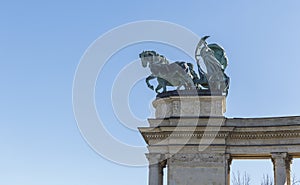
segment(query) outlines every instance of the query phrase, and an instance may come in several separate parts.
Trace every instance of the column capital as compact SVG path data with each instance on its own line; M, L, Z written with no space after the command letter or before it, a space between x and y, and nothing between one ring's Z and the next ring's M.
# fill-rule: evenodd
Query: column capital
M232 158L230 153L226 153L225 156L227 166L229 171L230 171L230 167L232 162Z
M226 153L225 156L225 158L228 162L229 163L231 164L232 160L231 154L230 153Z
M272 160L273 159L284 159L288 157L288 153L286 152L273 152L275 153L271 153Z
M232 161L232 158L230 153L226 153L225 155L225 159L226 163L225 161L226 167L225 166L226 174L226 178L225 176L226 180L226 185L229 185L230 183L230 169Z
M286 152L277 152L275 153L271 153L272 161L274 165L279 165L277 164L282 163L291 164L292 162L292 157Z
M146 156L149 162L149 181L148 185L163 185L163 168L164 168L166 164L166 160L164 160L164 154L156 153L148 153L150 154L146 154Z
M145 154L149 162L149 165L158 164L159 164L164 161L165 157L165 156L164 154L156 153L147 153L149 154Z

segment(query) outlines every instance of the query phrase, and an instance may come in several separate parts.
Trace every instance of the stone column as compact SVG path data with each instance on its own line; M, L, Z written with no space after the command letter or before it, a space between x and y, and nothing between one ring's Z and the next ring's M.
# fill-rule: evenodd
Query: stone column
M226 182L227 184L225 185L230 185L230 168L232 161L231 155L229 154L225 154L226 164L226 175L225 173L226 177Z
M163 169L165 165L165 162L163 161L162 154L146 154L147 159L148 157L149 165L149 172L148 181L148 185L163 185Z
M272 153L272 158L274 173L274 184L277 185L291 185L290 178L290 169L291 159L288 155L288 153Z

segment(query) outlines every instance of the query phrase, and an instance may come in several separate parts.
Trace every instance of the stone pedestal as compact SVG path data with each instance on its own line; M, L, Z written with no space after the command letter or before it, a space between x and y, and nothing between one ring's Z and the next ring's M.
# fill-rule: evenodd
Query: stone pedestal
M167 162L168 174L168 185L213 185L223 185L227 183L228 170L227 157L224 146L222 146L225 142L225 136L228 131L223 129L220 130L220 126L224 124L225 100L225 96L199 96L198 94L194 96L189 95L179 96L168 96L157 99L153 101L153 105L156 111L155 118L149 120L150 128L139 128L148 144L149 153L147 157L149 160L149 185L162 185L162 171L161 167L164 162ZM156 162L158 159L157 154L161 154L165 157L160 157L160 162Z
M222 117L226 110L226 101L225 96L172 96L163 98L158 98L152 102L155 109L155 118L161 118L184 117Z

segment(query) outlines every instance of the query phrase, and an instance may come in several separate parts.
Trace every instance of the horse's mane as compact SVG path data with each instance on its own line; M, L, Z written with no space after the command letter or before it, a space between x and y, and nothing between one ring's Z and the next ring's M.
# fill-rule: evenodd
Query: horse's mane
M160 63L164 64L168 64L170 63L166 58L164 55L161 55L155 51L151 50L147 51L144 51L141 53L139 55L140 58L146 57L153 56L157 57L160 62Z

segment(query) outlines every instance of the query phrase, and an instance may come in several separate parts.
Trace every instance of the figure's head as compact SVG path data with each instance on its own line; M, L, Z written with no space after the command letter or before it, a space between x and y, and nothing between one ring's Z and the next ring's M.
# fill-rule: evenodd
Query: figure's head
M159 54L158 54L154 51L143 51L143 52L139 54L139 56L141 59L142 65L143 67L147 67L147 64L153 62L155 57L159 56Z

